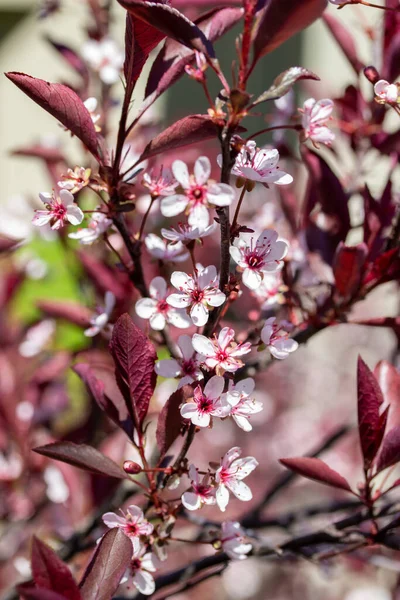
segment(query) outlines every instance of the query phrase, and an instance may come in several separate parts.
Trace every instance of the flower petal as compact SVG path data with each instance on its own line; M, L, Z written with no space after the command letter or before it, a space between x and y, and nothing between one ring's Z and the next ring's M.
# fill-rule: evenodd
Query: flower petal
M195 351L202 355L206 357L213 357L215 354L215 349L214 345L211 340L204 336L199 334L193 334L192 341L193 347Z
M156 300L149 298L143 298L138 300L135 306L135 311L138 316L144 319L148 319L156 312L157 302Z
M151 298L158 300L164 300L167 292L167 284L163 277L157 276L151 282L149 287L149 291Z
M204 389L204 395L209 398L216 399L220 398L221 394L223 393L225 382L224 377L215 375L208 381Z
M197 510L202 507L201 506L201 499L199 495L194 493L195 492L186 492L182 494L181 500L183 505L186 509L192 511Z
M166 323L166 320L164 315L158 312L154 312L152 316L150 317L149 321L151 328L157 331L161 331L165 327Z
M188 203L188 199L186 196L178 195L169 196L162 199L160 206L160 209L163 216L168 217L172 217L178 215L184 211Z
M207 323L209 317L209 313L206 307L200 302L196 302L198 303L193 304L190 311L190 316L193 322L197 327L201 327ZM188 302L190 303L190 299Z
M227 484L230 490L239 500L244 501L250 501L253 496L251 490L247 484L242 481L236 480L230 480L228 484Z
M190 182L188 168L184 162L180 160L175 160L172 165L171 169L173 174L175 178L178 182L184 189L188 189L190 186Z
M209 159L205 156L200 156L196 161L194 167L194 174L196 182L199 186L204 185L208 180L210 176L211 172L211 164Z

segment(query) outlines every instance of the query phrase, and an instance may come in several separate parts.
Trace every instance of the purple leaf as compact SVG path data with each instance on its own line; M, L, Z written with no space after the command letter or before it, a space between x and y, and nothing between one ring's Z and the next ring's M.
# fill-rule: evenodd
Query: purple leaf
M190 385L186 385L175 391L169 398L165 404L158 418L156 434L156 438L161 457L163 457L173 443L178 437L180 433L183 421L180 412L180 408L181 404L185 403L185 400L193 396L193 387Z
M309 70L302 67L292 67L281 73L274 81L271 87L257 98L252 104L252 106L256 105L268 100L273 100L284 96L292 87L297 81L304 79L321 80L318 76Z
M376 379L373 374L363 360L359 356L358 361L357 381L358 399L358 419L360 440L364 461L365 468L369 468L379 449L385 430L387 414L387 410L380 416L380 408L384 400L382 392Z
M45 588L31 587L23 585L19 585L17 590L22 600L68 600L67 597L59 593L50 590Z
M81 596L80 591L72 576L71 572L67 566L50 547L34 536L32 542L31 561L33 578L37 586L58 593L69 600L81 600Z
M93 398L110 419L126 433L131 440L133 437L133 422L128 411L123 397L115 381L115 369L107 365L102 365L96 368L94 365L81 363L74 365L73 369L85 383Z
M211 43L197 26L181 13L177 10L166 4L153 2L149 2L144 0L118 0L121 5L134 17L141 20L160 31L165 35L192 49L203 53L213 59L215 54Z
M34 101L52 115L69 130L80 139L90 152L99 160L99 154L97 134L90 114L80 98L73 90L62 84L47 82L22 73L14 72L10 72L5 75L19 88Z
M338 247L335 256L333 266L333 272L335 280L335 292L339 295L342 300L347 301L358 291L365 271L365 264L368 253L368 247L364 243L353 246L346 246L342 241Z
M41 300L37 304L38 308L49 317L62 319L75 324L81 327L88 327L89 325L92 314L89 309L76 303L64 301Z
M379 472L395 464L400 461L400 426L399 424L387 433L383 440L381 450L378 456L376 467L378 472Z
M269 2L265 2L257 17L252 38L254 51L253 62L253 67L259 59L279 46L288 39L308 26L321 16L327 4L327 0L270 0Z
M97 547L95 553L88 566L80 583L81 593L83 600L110 600L117 589L120 581L131 561L133 550L131 541L119 528L115 528L108 531L103 537Z
M117 382L125 400L127 408L136 428L140 428L147 414L150 400L156 384L156 374L154 370L156 355L154 347L146 336L133 322L129 314L124 314L119 318L114 327L110 344L110 349L115 362Z
M303 457L297 458L288 458L279 460L280 463L289 469L302 476L329 486L347 491L352 491L349 484L346 479L337 472L332 469L323 461L317 458Z
M111 477L118 479L127 479L128 477L124 471L112 460L94 448L85 444L77 444L68 441L64 442L56 442L32 449L39 454L59 461L64 462L99 475Z
M400 424L400 374L394 366L387 361L383 360L378 363L374 370L374 374L382 391L386 405L390 405L387 427L388 431L389 431Z
M125 43L125 55L124 72L127 83L133 91L136 82L140 75L150 53L161 41L166 36L151 25L137 18L128 12L126 16Z

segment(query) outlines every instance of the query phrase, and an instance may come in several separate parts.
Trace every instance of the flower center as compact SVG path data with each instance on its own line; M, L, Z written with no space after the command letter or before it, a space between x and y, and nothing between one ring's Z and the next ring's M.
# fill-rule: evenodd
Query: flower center
M201 412L206 413L210 412L212 410L213 404L212 400L203 395L197 402L198 406L198 410Z
M168 312L169 308L170 308L168 304L165 300L160 300L158 303L157 308L158 312L163 313L164 313Z
M206 190L204 187L196 186L195 186L190 189L188 193L188 197L193 201L195 205L198 204L203 204L206 196Z
M126 535L131 536L138 536L139 534L139 529L136 523L127 522L124 528Z
M263 261L261 257L256 254L252 254L248 256L247 261L248 266L255 269L261 268L263 264Z
M183 371L185 375L192 376L194 376L196 368L194 362L191 360L187 360L189 361L183 361L182 364L182 371Z
M204 292L200 290L196 289L192 291L191 296L193 302L197 303L202 302L202 301L204 297Z
M141 569L141 563L140 559L134 558L131 562L130 567L132 574L134 574Z

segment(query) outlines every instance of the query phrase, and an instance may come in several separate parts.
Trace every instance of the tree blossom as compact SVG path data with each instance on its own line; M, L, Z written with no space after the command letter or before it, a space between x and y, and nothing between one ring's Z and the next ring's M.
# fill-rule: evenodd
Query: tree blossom
M61 188L70 191L73 195L79 191L89 184L90 180L91 172L90 168L85 169L84 167L80 167L76 166L73 170L68 168L67 175L62 175L58 185Z
M105 302L104 311L92 317L90 321L91 327L84 331L84 335L88 337L93 337L97 335L102 331L106 330L111 315L114 308L116 299L114 295L111 291L107 291L105 295Z
M211 163L207 157L203 156L197 159L194 168L194 175L190 175L186 164L180 160L176 160L172 165L172 171L175 178L183 189L183 193L173 195L163 199L161 203L161 212L166 217L176 216L184 211L188 214L188 221L191 226L205 229L209 224L209 216L208 205L220 206L229 206L235 198L235 192L232 187L227 184L217 183L209 179L211 172Z
M196 240L199 240L210 235L215 232L218 227L216 223L212 223L212 224L203 229L186 224L179 223L176 228L167 229L163 228L161 231L162 236L170 241L174 244L180 242L186 245Z
M238 266L238 270L244 272L242 277L244 285L252 290L256 290L261 284L265 273L277 271L282 265L281 261L285 256L288 250L288 244L283 240L278 239L278 233L271 229L266 229L261 233L256 242L255 246L253 246L253 236L250 241L248 245L244 238L240 238L230 249L231 256Z
M52 229L58 230L68 222L74 225L78 225L83 221L84 215L81 209L75 204L73 195L67 190L61 190L58 197L54 193L40 193L39 196L47 210L36 210L32 222L36 226L41 226L50 224Z
M377 102L384 103L395 103L398 101L399 93L399 87L395 84L391 84L385 80L379 80L374 86L375 98Z
M288 337L289 333L282 329L283 324L277 326L275 317L267 319L261 332L261 340L268 348L273 357L281 360L286 358L298 348L298 342L293 339Z
M158 560L154 554L146 551L145 547L133 549L134 551L131 562L129 567L121 581L123 584L131 578L134 585L141 594L148 595L152 595L155 590L155 582L151 573L155 572L158 566Z
M236 158L235 163L232 169L232 174L238 177L249 180L266 184L288 185L293 182L293 177L280 169L278 165L279 157L279 153L277 149L258 148L255 141L249 140L242 148ZM221 166L222 160L222 154L218 158L218 162Z
M255 290L253 290L254 294L261 304L261 310L266 310L275 304L285 304L285 299L284 292L286 292L288 288L282 283L280 271L273 273L265 273L262 281L259 287Z
M209 505L213 505L216 503L215 490L209 483L209 475L207 474L200 480L198 472L195 466L192 464L189 468L189 477L191 481L191 485L192 491L187 491L183 493L181 498L183 506L188 510L192 511L200 509L204 504Z
M94 71L98 72L100 79L107 85L111 85L115 83L119 80L121 70L124 63L124 53L120 48L115 41L109 38L105 38L98 41L94 39L87 40L82 47L81 54L84 59Z
M226 521L221 524L221 542L223 551L232 559L244 560L252 549L252 543L246 543L245 537L245 533L239 522L233 521Z
M109 228L112 224L112 220L108 218L104 213L94 212L92 215L91 219L88 223L86 228L82 228L68 235L69 238L79 240L80 243L84 245L90 245L99 239Z
M230 491L238 499L244 501L248 501L252 499L252 493L249 487L242 480L248 476L258 465L257 460L253 457L240 458L242 451L239 447L232 447L221 460L221 465L217 471L215 476L218 487L216 493L216 501L221 511L224 512L228 504L230 496Z
M331 145L335 138L335 134L327 126L327 122L331 119L331 115L334 107L333 101L329 99L324 99L317 101L313 98L310 98L305 101L303 107L300 111L302 114L302 121L304 137L305 140L310 139L314 144L323 143L321 144Z
M178 386L178 390L185 385L194 382L192 381L203 379L203 375L200 369L200 365L198 356L195 352L192 343L191 337L187 335L180 335L177 343L181 353L181 358L173 359L165 359L156 362L155 369L156 373L161 376L166 378L179 377L180 379Z
M252 427L248 419L254 414L261 412L263 409L263 404L250 396L254 392L255 383L252 378L247 378L240 381L234 385L231 381L230 384L229 389L226 395L226 399L231 408L230 410L230 414L240 428L247 432L252 430Z
M210 339L205 336L198 334L193 334L192 342L194 349L200 354L205 365L211 369L218 367L229 372L234 372L244 364L239 357L251 351L251 343L236 344L233 340L235 335L234 330L228 327L224 327L219 333L218 338Z
M150 282L149 290L150 298L142 298L138 300L135 306L135 310L139 317L145 319L149 319L150 325L154 330L163 330L167 322L168 323L182 329L189 327L191 322L188 316L184 310L179 310L170 306L167 302L166 299L169 294L165 280L161 277L156 277Z
M186 419L190 419L193 424L199 427L209 427L212 416L222 418L227 417L230 411L230 407L225 397L221 397L223 393L225 382L223 377L215 375L208 381L203 390L200 385L195 388L193 400L186 403L181 406L180 412L182 417Z
M176 308L190 308L190 316L194 324L199 327L204 325L208 321L209 313L209 307L216 307L220 306L225 302L226 298L225 294L218 289L218 280L216 267L212 265L199 271L195 278L183 272L176 271L172 273L171 280L171 284L180 292L174 293L167 297L168 304Z
M160 175L157 177L153 176L153 173L146 172L143 176L142 185L148 189L153 197L165 196L169 196L174 193L178 183L173 181L169 173L161 170Z
M124 514L121 510L122 516L112 512L105 513L102 517L104 524L109 528L120 528L126 536L129 537L133 544L134 552L140 549L140 536L147 536L151 534L154 528L152 524L144 518L143 511L138 507L134 505L130 505Z
M189 258L189 254L182 243L167 244L166 242L152 232L145 237L145 244L148 251L153 257L159 260L178 262L183 262Z
M97 124L100 119L100 114L96 112L98 106L98 102L96 98L94 97L89 97L88 99L84 101L84 104L90 115L93 123L95 126L96 133L101 131L101 127Z

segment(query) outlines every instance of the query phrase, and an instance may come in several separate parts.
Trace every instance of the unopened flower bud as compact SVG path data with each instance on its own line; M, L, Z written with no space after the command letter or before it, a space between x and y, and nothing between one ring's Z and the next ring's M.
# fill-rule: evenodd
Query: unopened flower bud
M129 474L134 475L138 474L142 471L142 467L137 463L133 461L128 460L124 462L123 467L124 471Z
M379 74L377 70L374 66L368 66L364 68L364 74L367 79L373 84L377 83L377 82L380 78Z

